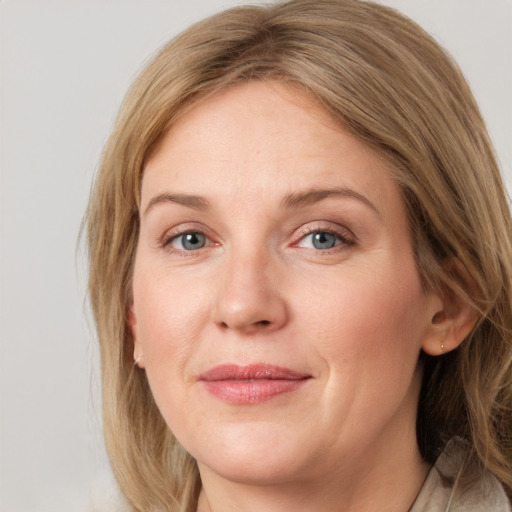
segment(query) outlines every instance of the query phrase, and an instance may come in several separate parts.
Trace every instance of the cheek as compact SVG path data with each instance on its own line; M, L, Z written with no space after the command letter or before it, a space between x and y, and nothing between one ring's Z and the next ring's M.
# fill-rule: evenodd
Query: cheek
M352 273L336 285L324 286L323 300L320 294L309 302L310 324L300 329L305 332L309 328L317 350L327 370L326 391L322 401L326 424L338 425L350 413L352 422L361 426L356 432L352 432L354 443L363 442L358 436L379 432L390 418L407 402L410 412L409 419L415 414L417 386L416 372L423 334L424 298L415 269L410 273L405 269L401 272L390 271L384 272L369 272L363 280L361 274Z
M424 297L414 263L402 265L387 265L383 263L368 273L352 268L343 276L326 280L316 293L312 293L307 304L308 316L308 328L314 339L318 340L319 350L329 358L343 365L358 361L373 372L379 366L391 367L395 361L410 361L408 366L415 365L423 339L425 310Z
M210 300L207 291L191 284L188 279L184 283L176 274L172 278L157 275L153 272L136 269L133 288L134 292L134 312L137 319L137 336L142 346L146 368L149 373L170 362L175 366L184 366L187 356L192 350L202 328L209 315L209 304Z
M198 342L203 327L209 317L208 294L196 286L191 286L189 282L181 282L178 275L171 279L165 276L157 276L151 271L134 273L134 309L137 316L137 334L140 339L143 354L145 371L155 401L166 422L173 431L187 431L186 418L190 415L196 417L202 412L193 407L195 403L189 393L194 381L190 371L190 363L198 349Z

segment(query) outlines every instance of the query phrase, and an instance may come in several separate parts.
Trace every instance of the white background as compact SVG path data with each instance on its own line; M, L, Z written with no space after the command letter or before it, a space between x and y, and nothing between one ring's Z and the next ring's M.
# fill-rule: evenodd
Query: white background
M105 502L108 471L101 440L95 332L85 313L85 268L82 248L77 250L77 239L90 185L103 146L124 92L147 57L177 32L206 15L245 1L225 0L0 0L0 463L0 512L79 512L114 509ZM401 9L422 24L452 52L462 66L486 118L509 188L512 181L512 0L388 0L383 2Z

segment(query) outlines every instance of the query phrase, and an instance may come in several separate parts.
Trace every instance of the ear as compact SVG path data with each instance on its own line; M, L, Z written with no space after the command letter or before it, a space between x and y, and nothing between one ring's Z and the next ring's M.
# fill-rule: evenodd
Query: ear
M447 290L443 292L436 294L434 300L429 304L435 304L431 312L431 318L427 333L422 344L422 349L430 355L437 356L457 348L471 332L479 318L479 314L475 309L452 290ZM474 290L475 286L471 284L470 277L459 262L451 262L448 269L467 290Z
M127 318L128 324L130 328L132 335L134 347L134 352L133 356L135 364L140 368L144 368L143 355L142 345L137 334L137 320L136 315L134 309L134 304L132 298L128 310Z

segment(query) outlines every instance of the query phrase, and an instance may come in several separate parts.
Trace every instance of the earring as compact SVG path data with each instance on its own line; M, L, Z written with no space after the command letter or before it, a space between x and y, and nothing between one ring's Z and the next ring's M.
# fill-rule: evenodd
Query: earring
M135 366L139 367L140 359L141 361L142 354L138 353L140 354L135 355L134 360L134 366Z

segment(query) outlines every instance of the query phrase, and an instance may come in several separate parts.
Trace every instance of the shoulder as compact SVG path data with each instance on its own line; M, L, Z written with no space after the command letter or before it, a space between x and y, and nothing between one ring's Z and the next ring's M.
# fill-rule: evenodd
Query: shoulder
M467 444L459 438L454 438L447 445L431 469L423 486L410 512L512 512L512 507L500 482L489 472L483 469L470 457Z

